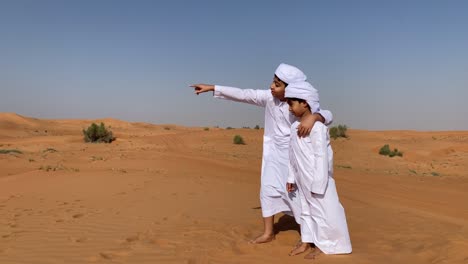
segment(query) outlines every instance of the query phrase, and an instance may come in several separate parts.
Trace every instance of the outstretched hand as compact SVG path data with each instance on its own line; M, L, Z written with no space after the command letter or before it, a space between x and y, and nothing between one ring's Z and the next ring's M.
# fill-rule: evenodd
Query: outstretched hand
M214 91L214 85L204 84L194 84L190 86L190 87L194 88L195 92L197 95L201 93L212 91Z
M287 192L289 193L294 191L295 189L295 184L293 183L287 183L286 186Z

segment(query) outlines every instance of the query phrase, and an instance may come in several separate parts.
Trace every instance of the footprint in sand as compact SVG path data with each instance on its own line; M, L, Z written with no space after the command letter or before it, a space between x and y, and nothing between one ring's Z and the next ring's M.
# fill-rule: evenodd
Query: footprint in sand
M174 241L172 241L165 239L150 239L149 242L150 243L155 245L162 249L172 249L176 248L179 243Z
M99 254L101 258L109 260L112 260L119 257L126 257L130 255L130 251L126 250L110 250L108 251L100 252Z
M82 213L77 213L79 214L74 214L72 217L75 219L81 218L85 215Z
M139 235L134 235L136 236L131 236L126 238L125 241L129 243L130 243L140 240L140 239Z
M108 259L109 260L113 259L114 255L113 257L113 254L106 252L102 252L98 254L104 259Z
M76 243L83 243L89 240L88 239L87 237L82 237L76 238L70 237L69 240Z

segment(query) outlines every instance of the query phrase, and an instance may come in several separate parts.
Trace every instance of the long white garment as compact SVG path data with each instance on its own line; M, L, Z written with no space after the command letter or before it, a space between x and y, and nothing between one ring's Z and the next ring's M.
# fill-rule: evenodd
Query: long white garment
M302 242L313 243L326 254L344 254L351 253L352 249L344 209L339 200L333 176L333 152L331 146L327 127L319 122L315 124L309 137L299 138L296 133L299 122L297 121L291 127L290 159L288 183L296 183L298 196L301 204L300 211L293 211L295 217L300 218ZM293 210L297 210L296 206Z
M268 217L276 214L280 212L290 212L292 207L298 206L298 199L288 194L285 189L288 174L289 154L290 130L291 124L297 120L295 116L289 112L289 107L287 103L274 98L269 90L242 89L216 85L214 93L214 97L224 99L265 107L265 119L263 149L261 177L260 197L263 217ZM323 116L327 124L332 123L332 113L326 110L321 110L319 113Z

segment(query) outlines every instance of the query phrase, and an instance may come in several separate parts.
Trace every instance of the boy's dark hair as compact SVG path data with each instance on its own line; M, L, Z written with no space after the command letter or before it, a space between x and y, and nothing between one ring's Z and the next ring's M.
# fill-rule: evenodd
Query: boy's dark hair
M300 103L306 103L309 110L310 112L311 110L311 109L309 105L306 100L292 97L292 98L290 97L285 98L288 100L294 101L298 101Z
M274 76L281 82L285 85L286 88L288 85L288 83L287 83L282 80L275 74Z

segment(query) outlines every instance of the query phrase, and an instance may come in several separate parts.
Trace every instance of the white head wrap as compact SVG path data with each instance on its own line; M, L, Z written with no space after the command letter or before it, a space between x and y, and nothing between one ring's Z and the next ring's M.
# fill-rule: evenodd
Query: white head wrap
M310 107L312 113L316 113L320 110L319 97L318 91L309 83L305 81L301 82L291 83L286 87L285 93L285 97L288 98L293 98L302 99L306 101Z
M287 64L281 63L278 67L275 72L275 74L279 79L288 84L295 82L301 82L306 81L307 77L301 70L296 67Z

